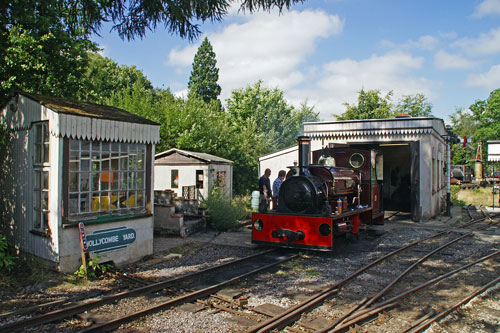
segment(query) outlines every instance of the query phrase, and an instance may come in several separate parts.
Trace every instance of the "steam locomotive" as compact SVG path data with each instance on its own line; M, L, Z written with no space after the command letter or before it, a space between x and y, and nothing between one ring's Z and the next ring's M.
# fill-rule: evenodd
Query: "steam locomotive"
M258 213L252 214L252 243L286 247L331 250L337 237L348 234L358 234L360 225L384 224L384 214L382 202L383 156L380 151L345 148L324 149L313 153L312 158L316 163L310 164L310 137L298 137L298 165L290 168L285 181L281 185L278 196L278 209L270 212L265 205L260 207Z

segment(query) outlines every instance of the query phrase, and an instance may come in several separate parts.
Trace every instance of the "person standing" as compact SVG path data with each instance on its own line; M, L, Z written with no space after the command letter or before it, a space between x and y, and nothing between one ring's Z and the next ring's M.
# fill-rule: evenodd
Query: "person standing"
M284 170L280 170L278 174L278 177L274 180L273 184L272 193L272 201L273 205L272 209L275 210L278 208L278 200L279 190L284 180L286 175L286 171Z
M271 200L272 196L272 191L269 178L271 174L271 169L267 168L264 173L264 175L259 178L259 190L260 194L259 207L259 211L262 212L266 212L269 208L269 201Z

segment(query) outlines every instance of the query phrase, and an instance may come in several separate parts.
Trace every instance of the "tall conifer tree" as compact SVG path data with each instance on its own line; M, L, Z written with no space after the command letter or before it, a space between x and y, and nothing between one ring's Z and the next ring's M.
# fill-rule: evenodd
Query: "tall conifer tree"
M221 88L217 83L219 76L219 70L216 66L216 55L210 43L207 38L205 38L198 50L194 58L191 75L189 80L188 87L190 94L195 94L208 103L212 100L216 100L220 94Z

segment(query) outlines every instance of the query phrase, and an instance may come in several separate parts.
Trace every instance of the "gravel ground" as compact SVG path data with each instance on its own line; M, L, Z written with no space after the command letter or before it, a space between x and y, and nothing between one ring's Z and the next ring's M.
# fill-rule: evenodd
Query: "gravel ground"
M423 224L417 224L404 220L389 222L384 226L363 231L359 239L339 239L333 252L302 252L300 258L284 264L280 268L243 281L234 287L242 290L249 307L272 304L286 309L297 304L326 287L342 279L366 264L403 245L436 233L436 229L447 226L450 221L443 218ZM171 242L176 246L158 247L153 259L123 268L126 273L147 281L156 281L181 275L224 262L250 255L262 249L215 244L215 233L206 233L183 241ZM447 297L455 302L460 292L475 290L482 279L472 282L478 270L485 270L495 277L500 271L499 259L460 274L460 279L440 284L429 292L423 293L411 298L406 305L393 311L384 312L365 327L357 328L353 331L366 332L382 331L398 332L410 322L429 311L438 300ZM213 309L196 312L171 309L160 312L124 326L119 330L143 332L243 332L249 328L232 314L225 312L218 312ZM428 332L500 332L500 287L498 286L429 328ZM363 298L380 290L395 270L402 270L411 262L403 258L396 262L383 264L360 276L357 283L345 287L334 297L313 311L311 315L322 318L328 322L333 321ZM476 258L500 248L500 232L498 226L492 226L489 230L466 239L460 244L445 251L443 255L426 263L427 267L441 274L457 267L453 262L460 259ZM104 279L90 285L59 288L54 287L44 292L43 285L37 287L36 292L42 298L81 293L98 290L109 290L116 286L116 280ZM18 299L32 298L33 290L27 289L15 296L1 293L4 308ZM60 331L72 331L72 322L68 320L64 326L58 326ZM418 271L408 280L416 283L423 278ZM130 301L129 308L133 309L146 300ZM167 244L169 239L160 239L157 244ZM417 314L410 306L418 304L419 308ZM109 305L107 311L114 313L113 305ZM425 254L423 245L421 255Z

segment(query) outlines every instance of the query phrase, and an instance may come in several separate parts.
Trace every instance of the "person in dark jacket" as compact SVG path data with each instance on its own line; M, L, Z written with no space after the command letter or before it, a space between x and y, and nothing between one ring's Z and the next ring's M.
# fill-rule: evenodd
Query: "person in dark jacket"
M271 169L267 168L264 173L264 175L259 178L259 191L260 195L259 206L259 211L262 212L266 212L269 208L269 203L272 197L272 189L270 184L270 180L269 178L271 174Z

